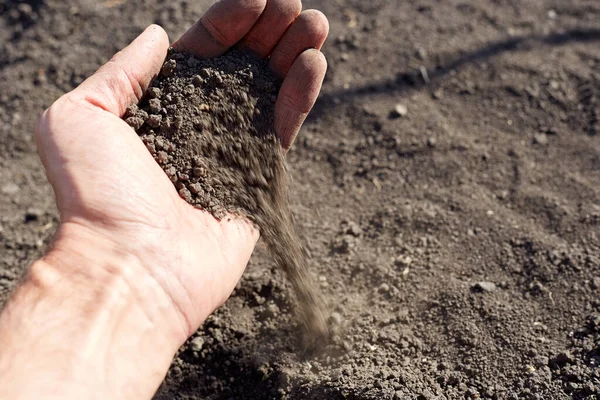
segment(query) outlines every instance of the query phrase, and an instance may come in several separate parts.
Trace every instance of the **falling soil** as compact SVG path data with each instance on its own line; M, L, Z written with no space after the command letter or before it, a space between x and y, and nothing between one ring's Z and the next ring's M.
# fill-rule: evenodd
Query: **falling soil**
M294 229L289 205L287 177L283 149L274 129L274 110L280 83L268 68L267 63L239 50L233 50L218 58L198 61L194 56L171 49L158 78L154 80L141 104L129 106L124 118L138 133L155 159L172 181L182 198L192 205L210 212L218 219L246 217L256 224L276 262L285 272L293 285L298 302L297 311L311 341L327 334L327 323L323 306L311 278L301 243Z

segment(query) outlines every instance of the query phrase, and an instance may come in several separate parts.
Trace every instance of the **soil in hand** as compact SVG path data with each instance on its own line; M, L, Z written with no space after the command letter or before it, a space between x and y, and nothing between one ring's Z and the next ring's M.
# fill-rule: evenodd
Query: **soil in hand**
M130 106L124 118L138 133L155 159L173 182L181 197L194 206L210 212L218 219L244 217L256 224L276 262L286 273L295 289L300 320L306 327L309 334L321 337L328 332L323 305L311 279L302 247L293 227L288 198L288 186L283 150L274 130L274 108L280 84L275 76L268 70L267 63L238 50L234 50L218 58L198 61L194 56L171 49L159 76L152 84L141 104Z

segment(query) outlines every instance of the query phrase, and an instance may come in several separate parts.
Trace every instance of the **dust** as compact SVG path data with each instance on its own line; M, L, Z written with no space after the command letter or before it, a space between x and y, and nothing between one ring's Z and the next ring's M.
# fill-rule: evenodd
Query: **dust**
M328 330L325 308L311 277L301 243L293 226L288 194L289 188L283 150L274 130L274 110L280 83L269 70L266 62L238 50L233 50L218 58L205 60L171 49L159 75L154 81L140 104L129 107L124 118L137 132L148 149L171 180L182 198L192 205L210 212L218 219L244 216L256 224L276 263L284 270L293 286L298 302L299 319L312 339L327 336Z

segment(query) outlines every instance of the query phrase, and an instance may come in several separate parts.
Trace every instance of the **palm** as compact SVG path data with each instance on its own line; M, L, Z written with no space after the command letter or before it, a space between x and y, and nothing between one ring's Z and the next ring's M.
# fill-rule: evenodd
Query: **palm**
M181 199L170 181L148 152L133 130L119 118L128 104L136 101L141 94L131 79L132 75L143 89L159 69L168 47L166 36L159 27L149 30L79 88L64 97L48 110L38 126L37 138L43 162L55 191L62 221L91 229L111 239L117 244L127 243L127 249L151 268L157 279L173 290L170 294L192 321L201 321L227 298L240 277L259 234L245 221L240 219L218 221L206 212L195 209ZM327 24L322 14L314 12L303 13L295 20L300 7L296 0L261 0L247 1L225 0L218 3L174 45L179 48L203 56L218 56L236 42L263 57L270 56L271 67L281 76L285 78L276 107L276 130L285 147L290 145L317 95L325 70L324 58L317 50L303 51L307 48L320 48L327 34Z

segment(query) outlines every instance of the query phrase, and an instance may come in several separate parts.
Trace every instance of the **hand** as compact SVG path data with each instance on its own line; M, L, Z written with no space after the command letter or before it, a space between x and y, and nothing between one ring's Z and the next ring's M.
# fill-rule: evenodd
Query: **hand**
M209 213L193 208L180 198L172 184L131 128L120 119L128 105L138 101L163 62L169 45L166 33L159 26L151 26L131 44L74 91L62 97L44 113L36 130L36 142L50 182L54 189L62 223L53 249L47 259L82 249L82 237L89 238L89 247L99 238L111 243L116 250L136 257L172 300L187 338L207 317L227 299L242 274L258 237L258 232L248 223L239 219L217 221ZM326 62L319 50L327 36L328 24L323 14L314 10L301 12L301 0L222 0L214 5L174 46L202 57L216 57L234 46L243 47L261 57L270 57L271 68L284 79L276 105L275 126L284 146L289 147L316 99L326 70Z
M121 118L127 106L138 101L164 61L169 44L165 31L153 25L79 87L56 101L42 116L36 129L36 142L61 215L61 224L49 253L33 265L29 275L0 315L0 398L136 398L150 398L161 382L177 349L230 294L242 274L260 234L251 225L240 218L218 221L206 212L194 208L179 197L173 185L134 132ZM270 56L270 67L284 79L276 105L275 129L285 147L289 147L317 97L327 65L319 49L327 37L328 25L324 16L316 11L301 12L300 0L219 0L174 46L202 57L216 57L232 46L242 46L262 57Z

